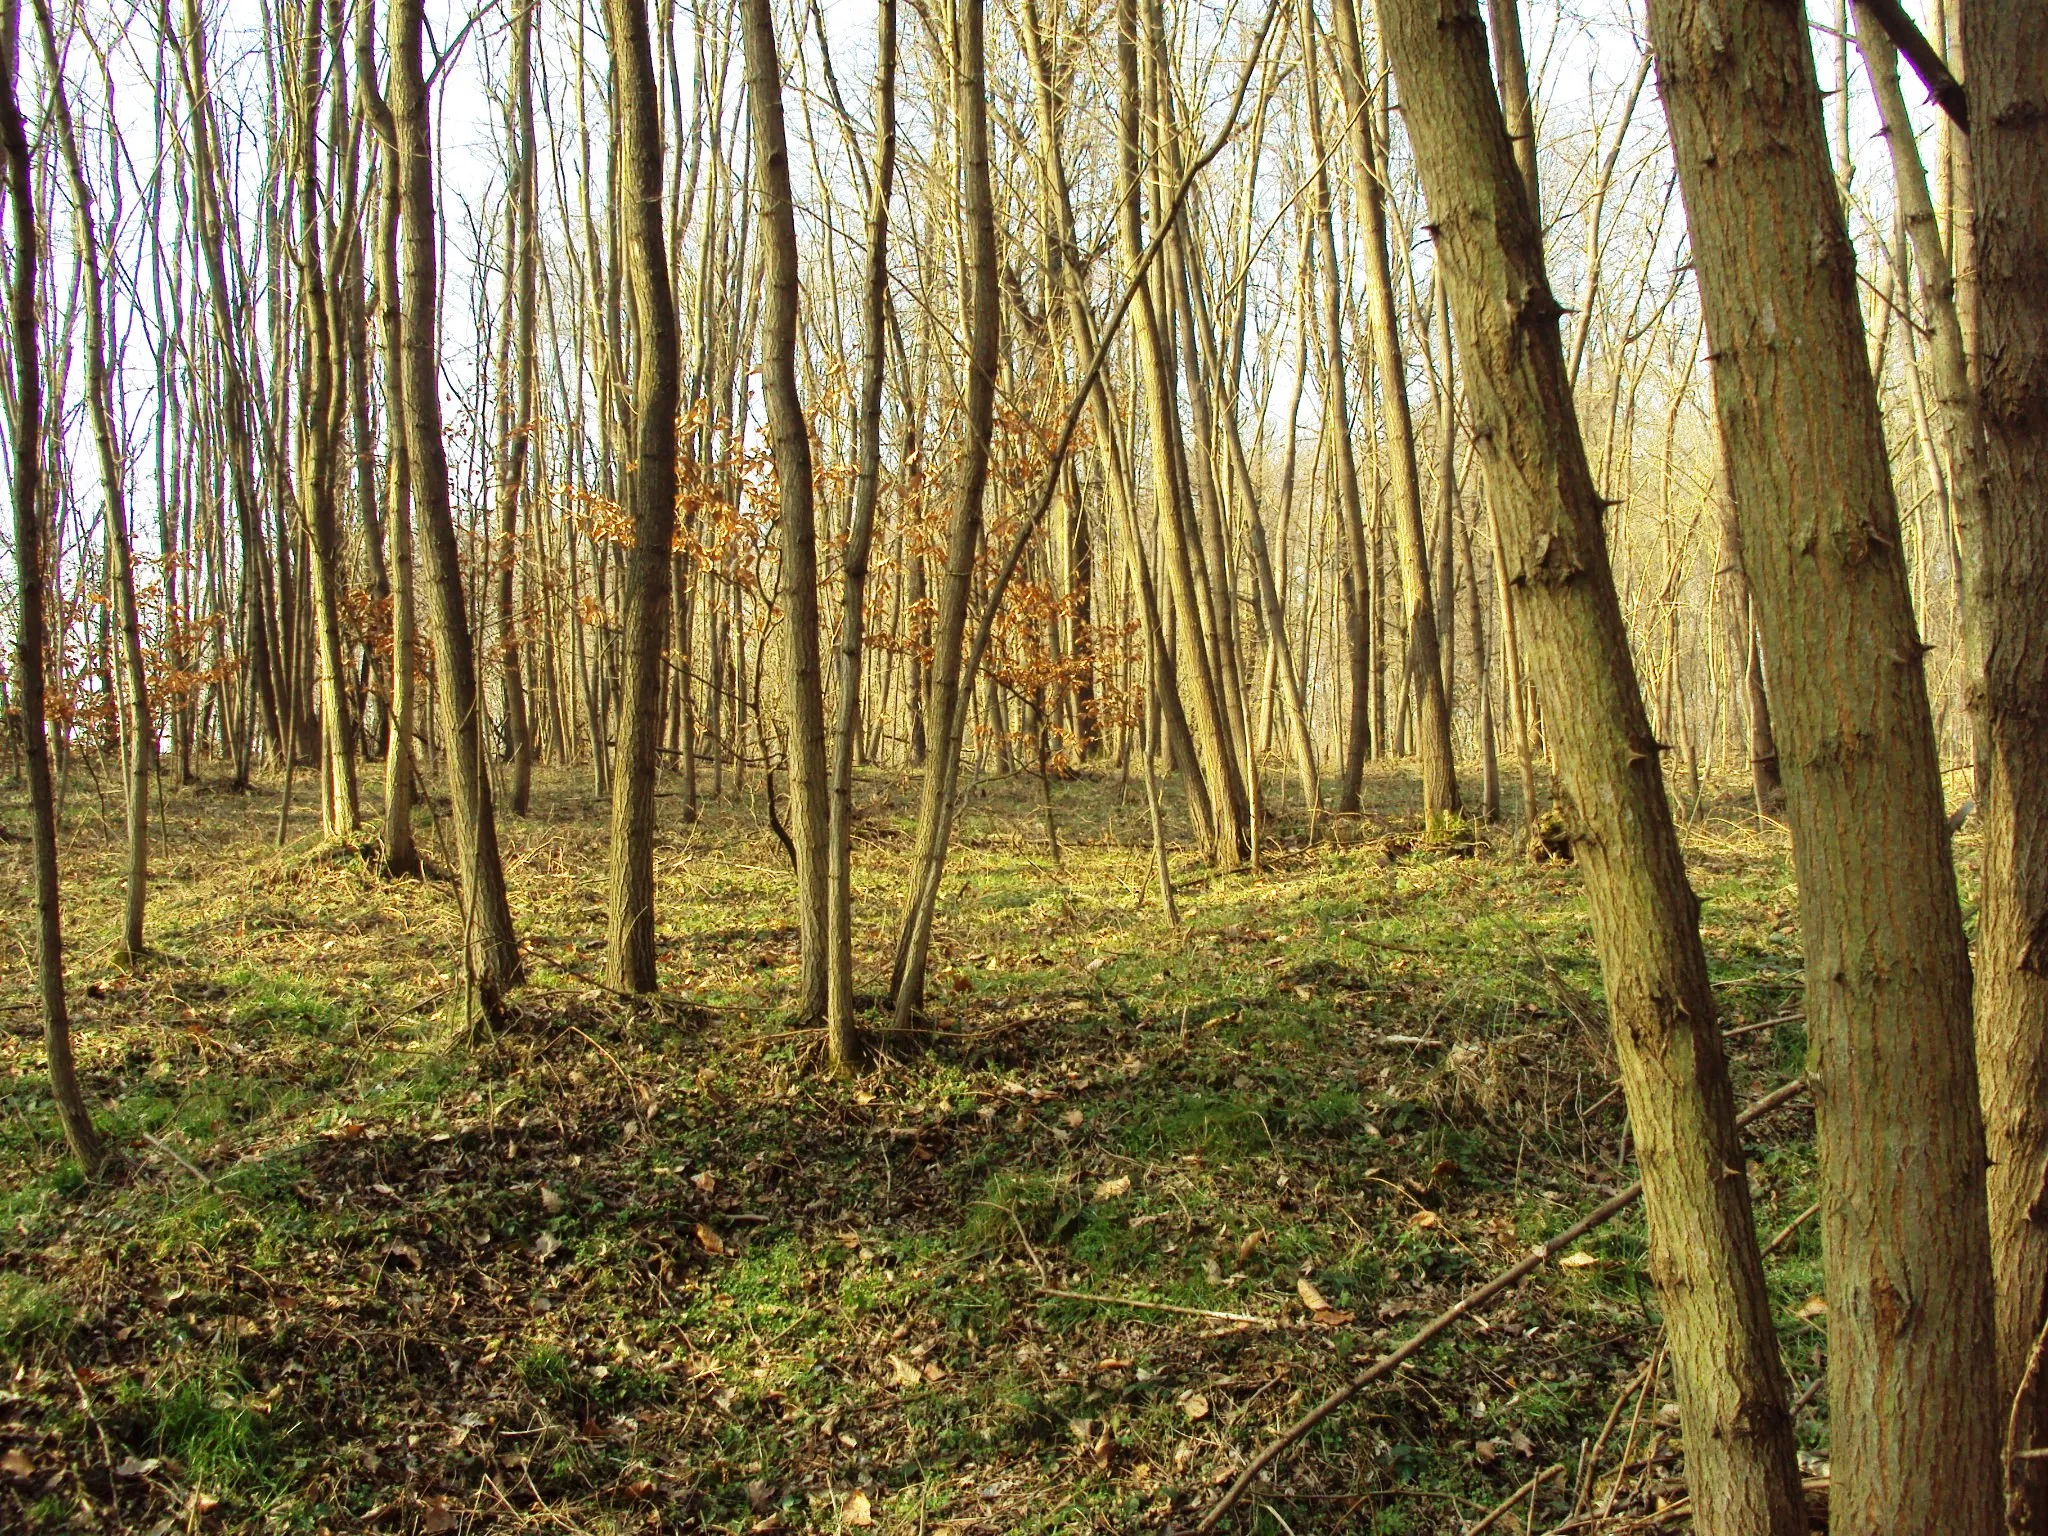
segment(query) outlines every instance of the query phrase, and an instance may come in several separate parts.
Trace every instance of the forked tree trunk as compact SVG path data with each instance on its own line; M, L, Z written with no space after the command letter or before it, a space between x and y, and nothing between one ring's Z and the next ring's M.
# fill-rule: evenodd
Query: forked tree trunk
M1485 32L1473 0L1382 0L1381 17L1431 215L1466 371L1475 429L1559 759L1573 839L1595 924L1617 1052L1645 1189L1652 1261L1677 1378L1695 1526L1709 1536L1794 1536L1807 1528L1800 1476L1715 1005L1687 876L1609 562L1601 508L1581 439L1538 230L1489 73Z
M875 163L872 171L862 305L862 372L856 412L857 475L845 560L845 584L838 658L838 695L832 742L828 914L830 950L827 1021L828 1048L835 1064L843 1072L857 1066L864 1052L854 1018L853 985L851 861L852 777L856 737L861 728L860 692L867 578L880 476L880 436L889 311L888 248L891 196L896 166L896 0L878 0L875 90Z
M1983 1175L1985 1148L1971 1035L1970 965L1949 851L1941 778L1883 433L1859 312L1853 257L1834 180L1804 11L1769 0L1649 0L1650 29L1688 219L1734 504L1766 655L1799 885L1811 1070L1818 1124L1828 1308L1833 1530L1985 1536L2001 1528L1990 1265Z
M89 1178L97 1173L106 1154L76 1078L66 1001L55 808L45 716L44 522L42 504L43 380L37 324L36 277L40 240L31 175L31 151L18 98L19 0L0 0L0 139L12 225L9 313L14 378L11 390L13 557L17 578L16 696L31 813L37 920L37 971L53 1097L67 1142Z
M2039 0L1963 0L1961 18L1967 54L1975 186L1981 405L1985 452L1986 578L1982 596L1988 644L1984 711L1992 746L1983 828L1975 1008L1980 1088L1985 1117L2000 1392L2017 1395L2006 1452L2012 1529L2034 1534L2048 1530L2048 1387L2042 1355L2048 1322L2048 922L2048 537L2048 310L2048 45L2048 5Z
M806 1022L825 1019L829 1004L828 836L830 819L820 649L819 573L811 452L796 371L799 280L795 219L772 0L743 0L742 21L759 203L764 305L761 344L763 392L778 480L781 565L778 597L786 628L790 835L794 853L800 944L799 1013Z
M504 991L521 981L523 970L508 901L485 756L481 701L453 518L439 388L437 235L428 92L422 59L424 22L422 0L394 0L390 16L391 102L396 137L401 215L403 401L407 457L424 552L434 630L437 695L462 881L469 959L487 1012L496 1012Z
M670 620L677 479L678 330L665 241L659 94L645 0L607 0L608 42L612 63L619 213L638 336L634 356L632 448L625 495L633 527L633 546L627 553L621 622L620 705L612 787L607 982L622 991L647 992L657 988L653 858L656 817L655 783L665 680L665 648Z
M395 124L388 104L378 87L373 52L374 0L365 0L357 22L356 59L359 97L379 140L378 207L373 240L386 415L385 544L391 573L392 603L391 719L385 767L385 802L381 836L381 865L387 876L417 875L421 868L412 826L415 774L412 748L415 709L416 629L410 466L406 440L405 369L398 254L402 191Z

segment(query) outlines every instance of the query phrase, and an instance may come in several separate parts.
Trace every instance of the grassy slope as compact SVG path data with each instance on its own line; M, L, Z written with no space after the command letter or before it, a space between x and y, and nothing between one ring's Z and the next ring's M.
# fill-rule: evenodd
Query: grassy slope
M66 858L76 1020L88 1089L130 1166L119 1184L86 1190L64 1160L44 1088L22 900L9 911L0 1006L0 1526L12 1529L690 1530L1082 1531L1159 1530L1365 1357L1629 1178L1583 905L1570 867L1411 849L1406 779L1374 780L1381 808L1309 851L1293 825L1263 875L1211 880L1184 862L1186 930L1165 927L1147 881L1141 792L1103 778L1056 788L1064 863L1045 846L1035 780L985 786L971 802L944 890L931 1042L857 1084L826 1080L784 1017L796 942L779 855L747 807L668 829L658 855L664 996L634 1003L599 989L604 819L579 780L544 780L537 817L505 830L515 905L534 971L511 1028L485 1037L463 1019L458 910L449 884L380 881L357 856L304 839L274 850L275 798L175 791L161 820L146 967L117 970L118 835L83 776L73 784ZM1590 1241L1597 1264L1550 1273L1326 1425L1247 1503L1240 1529L1451 1531L1553 1460L1569 1467L1544 1493L1547 1525L1631 1460L1613 1507L1635 1512L1676 1491L1668 1381L1618 1399L1657 1345L1638 1221ZM1801 1051L1792 891L1782 842L1712 819L1689 838L1728 1025L1743 1099L1796 1072ZM862 975L883 971L908 843L909 785L866 780L858 848ZM1803 1108L1759 1127L1754 1179L1767 1235L1806 1206L1811 1173ZM1820 1367L1820 1331L1795 1313L1819 1282L1810 1224L1772 1257L1790 1370L1803 1385ZM1051 1297L1055 1288L1277 1320L1279 1328ZM0 803L10 880L27 885L19 791ZM1598 1471L1580 1462L1616 1402L1620 1417ZM1333 1310L1311 1318L1296 1280L1305 1275Z

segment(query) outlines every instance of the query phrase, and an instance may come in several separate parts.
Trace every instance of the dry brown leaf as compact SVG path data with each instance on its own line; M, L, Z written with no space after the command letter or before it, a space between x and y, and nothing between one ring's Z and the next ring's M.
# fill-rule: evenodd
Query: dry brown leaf
M561 1214L565 1208L566 1203L561 1195L550 1187L543 1185L540 1190L540 1201L544 1213L550 1216Z
M1299 1277L1296 1286L1299 1297L1313 1314L1331 1310L1331 1304L1313 1283L1305 1277Z
M1797 1310L1796 1314L1799 1318L1810 1321L1825 1316L1828 1310L1826 1301L1823 1296L1816 1294L1808 1297Z
M856 1491L846 1500L841 1513L842 1523L848 1526L869 1527L875 1523L869 1497L863 1491Z
M1184 1415L1191 1421L1199 1421L1209 1415L1211 1408L1209 1401L1203 1394L1191 1391L1181 1397L1179 1406Z
M1562 1257L1558 1262L1561 1268L1576 1270L1594 1267L1600 1262L1595 1255L1583 1250L1576 1250Z
M24 1479L32 1476L35 1470L32 1460L20 1448L11 1448L4 1455L0 1455L0 1472L10 1477Z
M892 1384L899 1387L910 1387L922 1385L925 1379L918 1367L897 1354L891 1354L886 1358L892 1373Z
M1263 1244L1267 1236L1264 1228L1252 1230L1241 1238L1236 1249L1237 1260L1241 1263L1248 1259L1254 1251Z
M699 1191L708 1194L715 1192L718 1180L714 1172L705 1170L691 1176L691 1182Z
M1128 1193L1131 1186L1131 1179L1126 1174L1115 1178L1100 1181L1094 1188L1094 1198L1101 1200L1116 1198Z
M729 1251L727 1245L717 1232L702 1222L694 1224L694 1236L705 1252L714 1255L725 1255Z

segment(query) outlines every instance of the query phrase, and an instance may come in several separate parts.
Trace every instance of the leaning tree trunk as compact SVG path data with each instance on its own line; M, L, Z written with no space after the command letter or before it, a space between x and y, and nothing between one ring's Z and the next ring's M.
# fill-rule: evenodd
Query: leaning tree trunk
M89 1177L99 1172L105 1152L76 1078L67 1012L57 854L57 827L45 716L44 528L42 502L43 382L37 325L36 280L39 240L31 172L31 150L18 99L19 0L0 0L0 137L12 223L9 319L15 377L11 391L13 554L17 580L16 695L31 812L37 917L37 967L53 1096L68 1145Z
M403 403L407 455L424 553L433 620L438 701L462 880L469 955L487 1012L497 1010L503 991L522 980L522 965L510 912L485 757L481 701L454 524L439 391L437 232L427 84L422 64L423 0L394 0L390 18L391 90L401 201Z
M2000 1527L1989 1242L1971 1024L1970 965L1949 849L1940 773L1886 447L1858 304L1853 256L1833 175L1804 11L1767 0L1649 0L1649 23L1686 211L1742 548L1774 685L1772 701L1799 884L1812 1081L1817 1110L1828 1306L1833 1530L1986 1536Z
M613 69L620 217L638 334L634 358L633 460L626 480L634 543L627 556L623 598L620 706L612 795L607 982L623 991L648 992L657 987L654 903L655 776L662 721L665 647L670 620L677 479L678 329L664 234L659 94L645 0L608 0L608 39Z
M786 627L790 773L790 839L793 844L800 939L799 1013L807 1022L825 1018L829 1006L828 836L829 814L820 647L819 573L810 447L796 373L799 279L795 222L772 0L743 0L743 29L759 203L764 300L761 350L764 401L777 471L781 549L779 601Z
M1653 731L1640 692L1608 556L1600 503L1583 448L1538 229L1489 73L1484 27L1472 1L1384 0L1380 13L1430 211L1466 371L1478 442L1556 748L1571 830L1597 933L1615 1042L1644 1184L1652 1255L1679 1392L1695 1527L1711 1536L1793 1536L1807 1528L1798 1464L1713 993Z
M87 404L105 504L107 569L112 587L126 694L128 764L125 801L127 845L122 952L131 961L143 954L148 858L148 804L151 775L156 763L156 743L140 629L123 460L117 443L107 340L105 288L91 193L78 147L49 1L35 0L48 74L49 106L70 187L85 306L85 363Z
M2038 1533L2048 1524L2048 1384L2042 1381L2048 1325L2048 955L2048 585L2048 502L2048 313L2042 308L2048 282L2048 6L2041 0L1963 0L1961 16L1968 59L1975 187L1981 406L1985 453L1986 579L1983 595L1988 644L1984 711L1992 744L1983 833L1975 1015L1980 1089L1985 1118L2000 1391L2019 1395L2012 1412L2006 1462L2013 1529Z

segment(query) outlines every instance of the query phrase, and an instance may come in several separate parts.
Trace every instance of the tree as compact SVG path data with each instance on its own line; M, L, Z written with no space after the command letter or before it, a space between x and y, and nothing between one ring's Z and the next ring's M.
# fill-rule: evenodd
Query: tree
M1733 502L1773 686L1772 702L1799 885L1810 1055L1822 1172L1831 1405L1831 1523L1847 1531L1986 1533L1999 1528L1996 1407L1984 1384L1992 1361L1991 1284L1983 1182L1984 1144L1971 1039L1970 965L1950 858L1939 767L1891 477L1857 300L1854 259L1832 170L1804 14L1759 0L1709 7L1696 0L1648 0L1650 28L1690 232Z
M1443 289L1453 310L1480 452L1557 752L1573 847L1586 882L1648 1211L1652 1260L1678 1385L1696 1528L1729 1536L1791 1536L1806 1529L1803 1495L1717 1016L1697 916L1609 562L1601 508L1579 430L1540 233L1489 72L1485 28L1473 0L1448 9L1430 0L1382 0L1381 20L1434 225Z
M481 701L451 502L447 453L443 435L439 376L437 239L427 80L422 63L423 0L393 0L390 16L391 102L400 190L403 388L406 453L422 540L434 630L440 721L461 870L469 959L487 1013L497 1011L504 991L518 984L524 972L509 907L485 757Z
M800 1013L807 1021L825 1018L829 1004L828 847L829 812L820 644L819 574L810 445L796 374L799 283L794 205L782 108L781 71L774 33L772 0L744 0L742 18L757 181L765 306L761 347L764 398L777 473L781 559L778 600L784 616L789 737L790 821L800 937ZM835 1061L847 1066L852 1056L835 1050ZM848 1046L835 1027L835 1045Z
M640 342L634 353L632 455L626 487L633 533L624 586L618 742L612 785L611 875L606 973L610 985L629 992L648 992L657 987L654 908L655 782L665 680L664 654L669 627L676 495L677 327L664 233L659 92L644 0L608 0L608 42L612 59L624 254Z
M49 80L49 103L73 205L75 235L84 288L86 397L104 501L107 564L121 642L128 757L126 791L127 860L122 949L130 961L142 956L148 867L148 804L157 746L142 645L124 459L119 445L108 358L107 295L92 197L73 122L49 0L36 0L36 11Z
M13 246L9 286L9 325L15 375L8 396L12 445L13 550L19 608L15 658L21 738L31 811L37 922L37 971L53 1097L68 1146L88 1176L97 1175L106 1153L76 1077L66 1000L55 809L45 717L45 573L42 447L44 442L43 389L36 296L36 274L40 241L31 176L31 151L18 96L20 0L0 0L0 152L4 157Z
M1997 4L1966 0L1960 12L1968 74L1976 198L1977 318L1984 456L1985 580L1979 595L1986 632L1984 710L1991 749L1984 804L1975 1006L1978 1069L1989 1156L1987 1179L1996 1298L1997 1381L2002 1399L2016 1393L2005 1450L2012 1529L2048 1532L2048 1460L2024 1454L2048 1443L2048 1205L2042 1189L2048 1174L2048 620L2042 580L2048 557L2048 317L2041 308L2048 281L2048 67L2042 43L2048 7L2036 0Z

